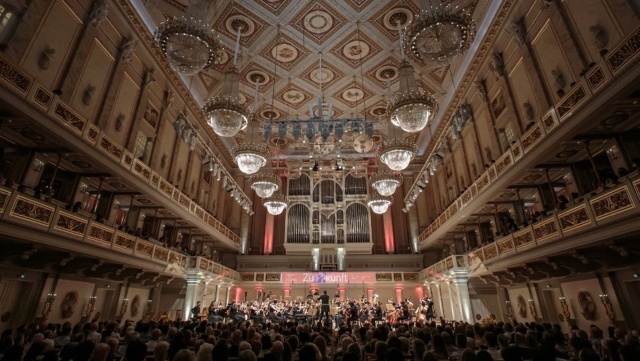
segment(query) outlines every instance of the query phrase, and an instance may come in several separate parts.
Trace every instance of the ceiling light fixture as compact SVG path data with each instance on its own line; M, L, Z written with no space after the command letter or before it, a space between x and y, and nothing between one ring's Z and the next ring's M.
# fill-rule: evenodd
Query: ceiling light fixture
M407 26L406 30L407 34L406 41L412 55L434 67L441 67L450 64L456 56L468 50L475 37L475 24L470 14L465 13L463 9L440 4L435 6L431 6L429 10L423 10L415 17L414 21Z
M413 66L406 60L404 47L403 34L399 19L397 24L400 40L400 46L402 61L399 71L399 91L395 97L389 99L387 107L387 113L390 117L391 123L400 127L407 132L418 132L424 129L427 124L435 115L438 111L438 103L430 94L426 94L418 88L415 78Z
M417 151L417 147L412 141L397 134L397 129L388 122L388 138L382 141L378 153L378 158L393 171L401 171L407 168Z
M208 22L200 17L207 14L197 5L188 7L185 16L179 18L175 17L169 19L161 23L154 33L154 40L159 44L171 67L177 72L186 75L193 75L214 64L222 47L213 29L209 27Z
M384 171L376 173L370 177L370 183L373 188L379 193L383 196L391 196L395 191L402 181L402 175L399 173L387 171Z
M269 197L280 188L281 180L279 176L273 173L259 173L251 177L251 187L256 193L260 198L267 198Z
M224 76L222 90L219 95L206 101L202 109L207 116L208 123L217 135L224 137L233 137L241 130L246 128L252 116L251 111L246 105L240 104L239 89L240 78L236 66L242 27L238 26L233 62L233 66Z
M384 196L380 194L374 190L370 190L369 194L366 198L366 203L371 209L374 213L379 214L384 214L388 209L392 202L393 198L389 196Z
M278 215L282 213L289 203L287 199L281 194L277 193L268 198L264 199L263 204L271 215Z

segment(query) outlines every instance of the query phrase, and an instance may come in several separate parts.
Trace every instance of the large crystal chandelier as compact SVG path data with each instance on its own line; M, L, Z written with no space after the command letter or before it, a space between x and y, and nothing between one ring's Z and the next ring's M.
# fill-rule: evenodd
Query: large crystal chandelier
M418 132L425 128L425 127L438 111L438 105L435 99L431 95L423 93L417 87L413 73L414 68L405 60L400 67L400 89L396 96L388 101L387 111L393 124L398 126L407 132Z
M280 188L281 180L279 176L273 173L259 173L251 177L251 187L256 193L260 198L268 198L276 191Z
M447 5L437 5L422 11L406 29L408 35L406 41L412 55L418 59L422 60L435 67L440 67L449 64L457 55L466 51L470 46L475 36L475 24L470 14L465 13L463 9L454 8Z
M203 111L207 116L208 123L212 128L216 134L222 137L233 137L242 129L246 127L251 118L251 110L243 104L240 104L239 90L240 78L236 68L238 50L241 31L241 27L238 27L236 46L234 57L234 65L224 76L222 89L219 95L206 101L203 107Z
M380 194L375 191L371 191L369 195L366 198L366 203L371 209L374 213L379 214L384 214L388 209L392 202L392 197L388 196L384 196Z
M288 201L282 194L278 193L263 200L263 204L271 215L277 215L281 214L288 205Z
M370 184L380 195L385 196L391 196L395 191L402 181L402 175L398 173L386 171L382 171L374 174L370 178Z
M207 13L202 11L203 2L198 3L197 0L192 7L190 4L185 16L179 18L175 17L161 23L154 33L154 39L161 47L170 65L175 71L185 75L193 75L214 64L219 52L222 47L216 35L205 19L200 19Z
M398 126L406 132L418 132L424 129L425 127L438 111L438 105L435 99L431 95L419 90L415 78L414 69L405 58L403 35L399 19L397 25L400 39L402 63L399 69L399 91L394 98L390 98L387 107L387 112L393 125Z
M400 136L394 136L394 130L391 125L387 126L392 129L389 132L389 138L382 141L378 153L378 158L393 171L401 171L407 168L416 153L417 149L416 145L407 138L404 138Z

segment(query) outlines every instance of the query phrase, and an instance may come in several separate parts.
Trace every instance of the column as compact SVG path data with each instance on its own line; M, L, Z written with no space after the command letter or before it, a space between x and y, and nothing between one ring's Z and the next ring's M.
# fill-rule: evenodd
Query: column
M256 296L255 298L258 300L264 297L264 287L260 285L255 286Z
M416 287L416 293L418 298L418 302L420 302L424 296L424 289L422 285Z
M242 293L243 289L240 287L236 287L235 298L235 302L237 303L241 302L242 298Z
M468 275L467 271L457 270L459 271L454 271L454 276L450 284L451 289L455 291L458 296L458 300L457 307L464 321L472 323L473 321L470 298L469 294L468 285Z
M288 286L284 286L283 289L284 299L287 300L291 298L290 294L291 290L291 286L289 284Z
M264 234L263 247L263 254L267 255L272 254L273 250L273 244L274 222L274 216L267 212L265 222Z
M219 301L220 297L220 293L221 285L219 284L216 285L215 297L214 301L217 302Z
M368 287L367 288L367 297L370 302L373 302L374 296L374 287L370 287L372 286Z
M403 287L401 286L396 286L395 289L396 296L396 300L397 304L399 304L403 301L402 290L403 292Z
M184 321L190 319L191 315L191 309L195 306L196 300L196 292L197 286L201 281L195 276L187 276L187 287L184 302L183 317Z
M346 291L346 286L342 285L341 284L338 288L340 299L340 301L343 301L347 298L345 297Z
M394 235L393 222L391 212L385 212L383 215L384 238L385 244L385 252L389 254L394 253L395 249L395 240Z
M225 306L229 304L230 295L231 291L231 289L233 286L234 285L231 284L227 285L226 297Z
M439 283L436 283L436 287L438 292L438 298L439 310L437 311L442 319L445 319L445 315L444 310L442 297L441 286Z
M319 294L319 288L317 284L313 284L310 286L310 290L313 295L317 294L318 292Z

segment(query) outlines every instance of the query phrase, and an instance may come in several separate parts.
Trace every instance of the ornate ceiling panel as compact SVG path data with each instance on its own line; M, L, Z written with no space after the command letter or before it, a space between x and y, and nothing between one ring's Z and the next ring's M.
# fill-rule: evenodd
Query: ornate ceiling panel
M224 72L231 68L237 28L241 28L241 43L237 67L241 77L240 91L252 105L255 97L255 79L259 84L258 121L265 121L270 114L274 119L309 118L308 103L317 112L319 52L323 55L322 83L325 107L332 101L335 117L355 115L380 118L386 111L387 76L390 80L392 95L398 88L398 67L401 61L398 42L397 21L404 26L422 9L428 8L429 0L405 0L389 2L370 0L324 0L304 1L282 0L218 0L206 18L219 35L225 50L216 64L194 78L194 89L207 92L201 98L217 95ZM439 100L450 91L451 78L460 70L460 58L446 68L430 69L412 60L415 69L419 87L431 93ZM180 16L185 12L190 0L146 0L145 5L158 25L167 16ZM433 0L468 9L478 25L483 20L490 0ZM376 126L376 131L383 134L387 131Z

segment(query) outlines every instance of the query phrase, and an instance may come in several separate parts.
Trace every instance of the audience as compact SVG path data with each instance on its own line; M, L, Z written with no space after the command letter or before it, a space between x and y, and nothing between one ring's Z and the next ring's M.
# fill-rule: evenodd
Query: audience
M36 324L2 332L0 339L0 361L268 361L525 361L640 361L640 345L637 332L611 327L606 333L593 324L587 332L574 326L567 335L559 325L530 323L520 324L502 323L469 324L461 322L410 322L392 325L383 322L375 326L367 322L340 325L336 329L329 324L296 322L286 319L280 323L222 322L217 323L181 321L139 322L135 324L129 321L121 325L108 322L72 325L67 324L44 327Z

